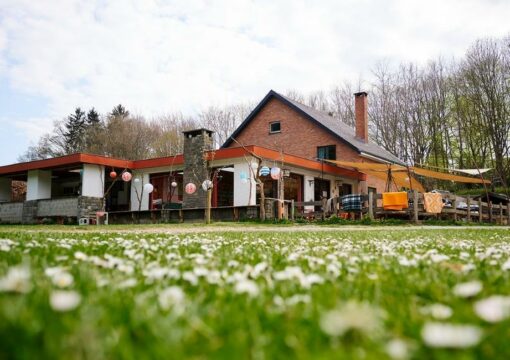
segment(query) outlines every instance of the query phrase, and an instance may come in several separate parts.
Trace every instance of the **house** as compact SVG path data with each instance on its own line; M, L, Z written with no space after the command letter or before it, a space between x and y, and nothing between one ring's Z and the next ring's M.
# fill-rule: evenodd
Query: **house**
M330 115L297 102L274 91L270 91L223 145L223 148L235 147L241 144L255 144L305 158L317 160L324 159L358 162L369 162L403 164L401 160L381 147L374 143L370 142L368 134L368 97L366 92L355 93L355 129ZM334 184L327 182L331 179L326 179L326 184L310 180L316 180L316 174L303 174L304 194L305 200L319 200L321 195L317 193L317 185L329 195L333 193L340 195L347 193L372 191L383 192L386 185L385 181L372 176L367 176L366 180L359 183L359 179L345 178L337 178ZM314 185L313 189L307 188L307 184ZM312 199L311 193L315 194Z
M283 169L283 191L285 199L300 201L314 201L335 195L372 191L383 192L385 181L350 168L345 168L328 163L323 159L403 164L398 158L370 141L368 137L367 94L363 92L355 94L356 129L352 129L333 117L292 100L271 90L220 149L214 149L212 132L204 128L184 132L184 154L160 158L135 161L81 153L61 157L15 164L0 167L0 222L33 223L45 218L75 218L92 217L97 211L104 210L113 213L181 208L187 211L202 210L205 206L207 193L202 187L204 180L213 178L212 206L218 209L255 209L258 201L255 170L261 158L266 167ZM24 201L12 201L11 189L13 181L27 182L27 192ZM278 196L278 181L266 175L264 190L267 198ZM143 190L148 183L152 184L152 193Z

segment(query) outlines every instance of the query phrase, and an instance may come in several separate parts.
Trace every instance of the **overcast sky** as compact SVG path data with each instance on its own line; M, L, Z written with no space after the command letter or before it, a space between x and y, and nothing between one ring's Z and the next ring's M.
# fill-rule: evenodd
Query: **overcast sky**
M16 162L16 158L42 134L51 130L53 120L62 118L79 106L86 110L93 106L103 114L120 102L133 112L148 116L177 111L192 114L208 106L259 100L271 89L282 91L293 89L303 92L329 88L344 80L369 79L371 70L381 61L395 63L411 61L422 63L438 57L461 57L475 39L485 37L501 37L509 34L510 1L484 0L396 0L246 1L242 0L206 1L183 0L179 1L100 1L0 0L0 165Z

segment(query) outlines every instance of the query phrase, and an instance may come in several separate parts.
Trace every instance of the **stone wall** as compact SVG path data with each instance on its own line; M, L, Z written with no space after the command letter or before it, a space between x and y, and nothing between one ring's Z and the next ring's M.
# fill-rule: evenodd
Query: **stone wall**
M10 202L8 203L0 203L0 223L22 223L23 207L23 202Z
M39 200L37 206L37 217L41 218L48 217L78 217L78 198L74 197L72 198L68 198L48 200Z
M85 217L96 217L96 212L102 210L103 199L101 198L93 197L81 196L78 198L77 209L77 214L78 218Z
M183 193L183 208L205 208L207 196L207 192L202 189L201 185L204 180L208 179L209 174L208 172L207 161L204 157L206 151L212 149L212 136L210 131L202 129L200 130L185 132L184 147L183 156L184 154L184 167L183 178L184 186L189 183L196 184L197 190L192 194Z

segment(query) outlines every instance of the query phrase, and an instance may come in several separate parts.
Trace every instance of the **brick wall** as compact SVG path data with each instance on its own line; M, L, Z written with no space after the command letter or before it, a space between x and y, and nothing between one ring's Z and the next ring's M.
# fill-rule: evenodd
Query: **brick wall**
M248 125L243 130L236 139L242 144L247 145L257 145L277 150L283 149L284 152L310 159L314 159L317 155L317 146L336 145L336 160L353 161L374 162L364 158L361 158L357 151L300 114L279 100L272 98ZM378 192L383 192L385 188L385 181L381 179L367 176L367 185L376 188ZM280 121L281 127L281 133L270 134L269 129L270 123L275 121ZM238 146L234 141L229 147L236 147Z
M359 157L358 153L348 145L340 141L334 136L330 134L283 103L273 97L257 115L245 128L237 138L239 142L245 145L256 145L277 150L282 150L287 153L310 159L314 159L317 155L317 146L336 145L336 158L347 161L357 161ZM281 133L269 134L269 124L275 121L280 121L281 125ZM238 145L234 142L229 147L237 147Z
M23 206L23 202L10 202L8 203L0 203L0 223L22 223Z

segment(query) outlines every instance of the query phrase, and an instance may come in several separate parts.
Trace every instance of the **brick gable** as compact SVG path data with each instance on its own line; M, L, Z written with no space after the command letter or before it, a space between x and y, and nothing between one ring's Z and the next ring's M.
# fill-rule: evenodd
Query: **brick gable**
M243 145L256 145L269 148L278 151L282 150L286 153L314 160L317 155L317 146L336 145L336 160L373 162L361 157L357 151L350 146L315 123L306 118L286 104L276 98L271 98L245 126L237 135L236 140ZM385 185L385 181L369 176L367 178L367 185L371 187L376 187L378 192L383 192ZM270 123L280 120L281 128L281 132L272 134L270 132ZM233 148L240 146L235 142L231 142L227 147Z
M273 149L278 151L282 150L287 153L298 156L310 159L314 159L317 155L317 146L336 145L336 155L338 160L355 161L359 160L359 156L356 150L349 146L296 111L276 98L272 98L268 102L246 126L237 136L236 140L245 145L257 145ZM269 131L270 123L276 121L280 121L281 127L281 132L272 134ZM238 147L237 143L233 142L228 147Z

